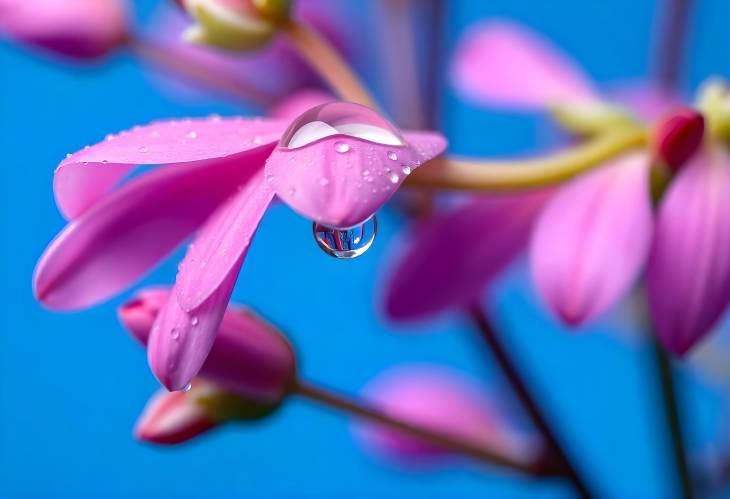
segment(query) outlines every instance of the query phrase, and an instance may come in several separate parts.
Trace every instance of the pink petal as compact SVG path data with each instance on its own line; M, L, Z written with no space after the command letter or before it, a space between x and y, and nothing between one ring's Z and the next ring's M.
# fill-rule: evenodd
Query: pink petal
M264 183L262 172L257 172L238 193L233 196L211 216L194 241L181 265L175 287L174 297L170 298L157 319L150 338L149 357L150 365L160 381L171 390L182 389L197 374L209 353L225 311L251 239L274 193Z
M104 300L131 284L183 242L249 175L263 163L268 151L260 148L222 161L198 162L159 169L133 180L101 201L67 226L45 251L36 268L34 278L34 290L37 297L49 307L57 309L74 309L86 307Z
M511 429L496 411L496 406L472 380L457 372L442 367L422 365L407 365L391 369L372 381L365 389L366 398L388 414L453 436L461 439L511 456L516 459L528 459L531 453L538 449ZM358 439L364 446L378 455L413 465L421 465L447 455L448 451L431 444L385 428L366 423L359 423L355 428Z
M441 153L446 148L446 141L440 134L427 132L407 132L404 136L407 143L403 145L387 145L372 142L348 135L335 134L294 150L279 146L267 160L266 171L267 179L279 197L301 214L324 225L341 228L353 226L367 219L392 196L409 173L423 163Z
M550 308L566 323L576 325L592 319L610 307L628 291L641 269L650 245L652 229L652 217L648 178L648 161L645 153L632 153L575 180L563 188L548 204L538 220L530 247L532 269L538 292Z
M172 445L185 442L216 427L217 423L205 412L204 408L195 402L194 397L189 397L185 392L176 392L158 391L148 402L137 423L134 432L135 436L140 440L156 444Z
M681 95L672 92L664 87L645 82L634 82L632 83L626 83L616 86L608 92L609 98L627 106L640 118L644 121L652 122L658 119L671 110L680 106L685 105Z
M104 141L83 149L65 159L56 170L54 181L54 190L59 208L66 217L72 219L78 217L111 191L136 165L147 165L197 163L208 160L228 158L248 151L268 154L273 144L278 141L287 124L278 120L210 117L205 119L189 119L157 122L109 136Z
M597 100L598 95L589 79L574 62L546 39L523 26L502 20L493 20L478 25L469 30L457 46L451 73L451 79L457 90L466 97L484 105L531 110L542 110L547 104Z
M452 306L464 305L475 299L482 291L513 259L526 246L534 220L549 195L543 192L531 192L520 194L477 198L452 211L439 215L416 229L414 234L408 238L408 248L400 257L390 278L386 292L386 309L389 316L396 319L410 319L426 317Z
M652 319L660 339L667 349L677 354L684 354L709 332L722 314L730 299L730 181L730 156L724 148L718 146L696 154L680 172L665 195L659 210L655 237L650 256L647 273L648 296Z
M205 224L196 237L195 243L190 246L177 276L175 289L180 306L186 311L190 312L200 306L220 285L233 268L245 255L256 229L274 195L273 191L265 184L263 172L259 171L241 187L239 191L223 206L216 211Z
M101 56L124 43L128 36L128 27L126 2L119 0L64 0L59 2L46 0L0 0L0 32L14 39L57 53L78 58L93 58Z
M250 400L271 404L280 402L288 390L296 371L296 363L292 347L282 333L247 308L229 308L224 316L209 355L200 370L199 377L212 382L217 386ZM168 290L150 289L142 292L119 309L119 316L126 328L141 342L146 345L150 331L169 294Z
M317 89L304 89L284 98L273 107L273 109L269 110L268 115L276 119L289 120L293 120L308 110L320 105L337 100L331 94Z

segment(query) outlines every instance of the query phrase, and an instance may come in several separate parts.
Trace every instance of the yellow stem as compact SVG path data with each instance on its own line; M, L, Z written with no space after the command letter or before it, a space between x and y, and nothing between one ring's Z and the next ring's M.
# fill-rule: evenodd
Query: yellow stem
M372 97L358 78L343 59L332 46L315 31L303 24L292 19L281 27L281 31L287 35L295 49L326 82L330 87L342 100L358 103L377 110L377 105Z
M414 187L424 187L448 190L476 190L499 191L518 190L545 186L568 179L621 154L631 149L646 145L647 135L645 130L633 129L608 132L567 150L540 158L521 160L486 161L450 158L443 156L435 158L412 174L407 181L407 185Z

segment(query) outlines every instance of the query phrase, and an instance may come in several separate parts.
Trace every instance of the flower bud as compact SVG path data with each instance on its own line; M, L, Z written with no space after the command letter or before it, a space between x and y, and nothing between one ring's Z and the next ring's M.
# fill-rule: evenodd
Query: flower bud
M381 375L366 387L364 396L380 409L390 415L484 447L521 461L527 462L535 457L542 448L539 442L519 434L506 423L497 412L495 402L489 398L467 378L456 372L436 366L411 365L397 367ZM359 441L368 449L377 455L401 464L420 466L420 465L437 463L450 456L447 450L387 428L359 422L354 429Z
M105 55L125 42L128 37L128 24L126 3L122 0L66 0L54 2L45 0L0 0L0 34L24 43L58 54L79 59L92 59Z
M654 129L652 140L652 148L655 159L673 171L677 170L691 157L701 144L704 136L704 119L702 115L693 109L687 107L678 109L661 119Z
M213 383L218 387L246 399L269 405L276 405L285 397L296 375L296 364L293 350L287 339L275 328L248 309L229 307L225 314L211 351L199 373L200 377ZM146 345L150 331L158 314L166 299L177 299L164 289L150 289L142 292L119 309L120 320L136 339Z
M190 15L195 18L197 24L187 30L184 36L187 41L204 44L235 51L246 51L260 48L269 42L279 26L288 20L291 4L291 0L182 0L181 4Z
M637 122L629 110L617 105L599 101L587 101L581 102L551 105L549 110L552 116L562 127L571 132L580 135L593 135L612 128L623 127L627 125L636 126Z
M707 126L709 134L713 137L730 143L730 88L727 82L717 77L706 82L700 87L697 104L707 121Z

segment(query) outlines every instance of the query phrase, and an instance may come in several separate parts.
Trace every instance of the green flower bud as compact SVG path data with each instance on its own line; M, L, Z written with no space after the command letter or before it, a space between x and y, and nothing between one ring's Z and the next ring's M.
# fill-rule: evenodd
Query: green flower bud
M697 106L702 112L706 121L706 127L711 137L730 142L730 87L727 82L719 78L714 78L703 83L698 92Z

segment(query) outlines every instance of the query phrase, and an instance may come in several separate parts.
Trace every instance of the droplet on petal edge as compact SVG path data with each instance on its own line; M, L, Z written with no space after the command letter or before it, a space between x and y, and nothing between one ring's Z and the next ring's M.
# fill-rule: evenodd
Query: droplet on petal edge
M313 234L318 245L324 252L333 257L340 259L349 259L357 257L363 254L371 247L377 233L377 220L375 214L363 223L353 227L339 229L326 226L315 222L313 225Z

